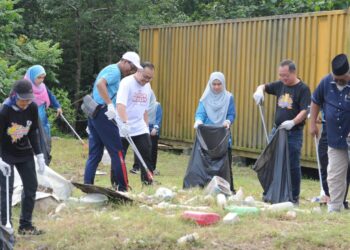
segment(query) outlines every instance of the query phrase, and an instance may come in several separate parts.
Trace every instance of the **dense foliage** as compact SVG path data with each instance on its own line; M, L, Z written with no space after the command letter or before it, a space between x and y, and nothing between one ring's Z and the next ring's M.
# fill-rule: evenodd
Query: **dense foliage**
M138 51L138 31L140 26L171 23L218 20L223 19L247 18L252 17L349 8L350 0L247 0L102 0L0 0L0 102L5 98L13 81L22 77L28 67L34 64L40 64L44 66L48 74L46 82L50 88L63 89L75 105L67 107L79 111L79 99L86 93L90 92L97 73L106 65L117 61L124 51L131 50Z

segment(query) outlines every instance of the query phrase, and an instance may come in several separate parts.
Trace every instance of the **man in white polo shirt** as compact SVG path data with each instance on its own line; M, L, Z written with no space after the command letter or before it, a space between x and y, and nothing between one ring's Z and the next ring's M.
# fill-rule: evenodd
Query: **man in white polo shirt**
M147 111L149 104L151 93L151 89L150 82L154 74L154 65L148 61L140 65L144 68L138 70L135 74L122 78L117 95L117 114L116 118L120 131L125 156L129 145L129 144L125 137L127 134L131 137L150 171L153 172L153 167L151 163L151 141L148 126L148 115ZM141 181L145 184L151 184L152 180L148 179L147 174L144 168L141 168Z

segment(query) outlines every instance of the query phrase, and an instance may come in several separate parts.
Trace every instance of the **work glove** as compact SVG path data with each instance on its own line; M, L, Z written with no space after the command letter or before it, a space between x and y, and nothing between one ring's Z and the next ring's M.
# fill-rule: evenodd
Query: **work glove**
M196 120L194 124L194 129L197 129L199 125L203 124L204 123L200 120Z
M105 113L106 117L107 115L108 120L111 120L115 118L116 116L116 110L113 104L112 103L108 104L107 109L107 111Z
M38 173L40 174L44 174L46 166L45 159L44 160L44 156L41 152L41 154L36 155L38 166Z
M150 135L152 136L156 136L158 131L156 128L153 128L151 131Z
M120 132L121 136L125 136L125 138L128 134L129 136L130 131L130 127L128 123L126 122L124 122L120 124Z
M294 120L287 120L283 122L279 127L280 129L284 129L289 130L293 128L295 124Z
M223 123L223 126L228 129L230 128L231 122L229 120L225 120Z
M253 97L257 105L261 104L264 100L264 93L263 86L259 86L256 90L254 94L253 93Z
M0 170L3 174L5 176L10 176L11 174L11 169L10 165L3 161L1 157L0 158Z

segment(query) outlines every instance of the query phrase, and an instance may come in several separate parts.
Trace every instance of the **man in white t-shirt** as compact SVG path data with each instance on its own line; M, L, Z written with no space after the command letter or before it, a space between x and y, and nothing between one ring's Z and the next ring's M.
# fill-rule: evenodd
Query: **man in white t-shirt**
M150 171L153 172L153 167L151 163L151 141L148 126L148 115L147 111L149 104L151 93L151 89L150 82L154 74L154 65L148 61L142 64L143 69L139 69L135 74L123 78L120 84L116 99L117 101L117 114L116 118L120 131L125 156L127 151L129 144L125 137L127 134L131 137ZM144 168L141 168L141 181L145 184L151 184L153 181L148 179L147 174Z

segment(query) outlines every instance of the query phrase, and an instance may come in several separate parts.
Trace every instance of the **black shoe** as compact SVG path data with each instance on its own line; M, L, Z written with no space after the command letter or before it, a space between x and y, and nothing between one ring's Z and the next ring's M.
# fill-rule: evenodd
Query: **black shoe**
M139 174L140 172L140 170L138 169L132 168L129 172L133 174Z
M349 205L348 201L344 201L343 204L344 205L344 209L349 210Z
M39 235L44 234L44 231L36 228L37 227L31 226L27 226L29 227L19 227L18 230L18 234L23 235Z

